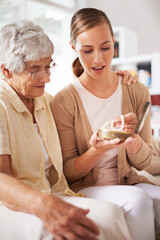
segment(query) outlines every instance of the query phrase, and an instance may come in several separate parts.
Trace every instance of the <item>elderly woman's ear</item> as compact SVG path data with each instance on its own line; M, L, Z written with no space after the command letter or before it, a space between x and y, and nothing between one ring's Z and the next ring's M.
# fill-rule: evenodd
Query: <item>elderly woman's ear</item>
M3 73L7 79L8 79L12 78L12 74L9 70L4 67L4 65L1 65L1 68Z

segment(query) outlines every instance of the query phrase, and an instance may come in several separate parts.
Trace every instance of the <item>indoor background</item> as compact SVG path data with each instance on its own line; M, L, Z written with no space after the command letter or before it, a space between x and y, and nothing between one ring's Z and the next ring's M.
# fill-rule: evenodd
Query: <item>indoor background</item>
M70 38L69 39L70 21L73 13L80 8L85 7L94 7L103 10L109 17L114 28L124 27L133 32L133 36L124 35L124 31L122 31L122 37L123 45L121 50L124 52L122 57L139 56L148 55L145 57L150 59L152 54L160 52L160 13L159 15L160 4L160 0L133 0L135 1L127 0L0 0L0 27L14 20L21 19L29 19L42 26L49 35L55 46L55 53L53 58L57 64L56 68L52 75L52 81L47 85L47 90L54 94L64 86L73 80L71 68L72 61L76 57L69 44ZM123 67L120 63L121 67L125 68L127 64L123 63ZM128 50L123 50L128 45ZM130 67L129 70L136 70ZM119 34L119 30L117 30Z

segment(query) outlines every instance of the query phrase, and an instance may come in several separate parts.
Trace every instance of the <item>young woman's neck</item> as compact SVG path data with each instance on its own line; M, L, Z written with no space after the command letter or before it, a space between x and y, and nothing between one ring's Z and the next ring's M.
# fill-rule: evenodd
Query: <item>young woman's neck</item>
M91 77L91 76L84 72L79 78L80 81L83 86L90 92L94 95L100 98L106 98L111 96L116 90L118 86L118 75L111 71L103 78L96 79Z

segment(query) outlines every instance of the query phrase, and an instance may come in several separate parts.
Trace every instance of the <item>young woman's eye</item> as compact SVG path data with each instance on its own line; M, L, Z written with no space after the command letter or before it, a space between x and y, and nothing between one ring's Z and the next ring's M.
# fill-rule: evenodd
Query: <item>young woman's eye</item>
M87 54L92 52L92 50L88 50L83 52Z
M103 51L108 50L111 48L109 47L105 47L107 48L102 48L102 50L105 50Z

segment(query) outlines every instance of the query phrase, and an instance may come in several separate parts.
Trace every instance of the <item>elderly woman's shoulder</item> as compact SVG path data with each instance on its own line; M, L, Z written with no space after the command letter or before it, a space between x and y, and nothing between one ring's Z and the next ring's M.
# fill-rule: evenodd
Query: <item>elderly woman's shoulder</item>
M50 104L50 103L53 99L53 95L48 92L46 92L43 94L44 95L40 97L41 101L46 102L48 103L46 104Z

